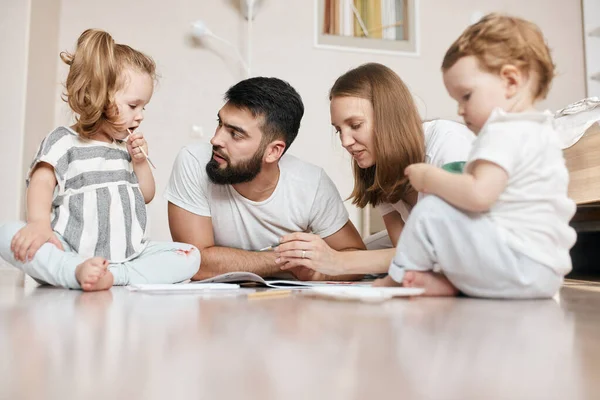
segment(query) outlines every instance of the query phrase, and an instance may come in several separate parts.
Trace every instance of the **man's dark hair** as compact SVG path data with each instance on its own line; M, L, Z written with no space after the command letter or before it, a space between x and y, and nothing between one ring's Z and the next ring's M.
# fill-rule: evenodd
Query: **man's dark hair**
M255 77L241 81L230 88L225 95L225 101L232 105L241 109L247 109L255 117L263 117L264 119L261 129L264 135L263 142L282 138L286 145L285 152L297 136L304 110L302 99L296 90L289 83L277 78Z

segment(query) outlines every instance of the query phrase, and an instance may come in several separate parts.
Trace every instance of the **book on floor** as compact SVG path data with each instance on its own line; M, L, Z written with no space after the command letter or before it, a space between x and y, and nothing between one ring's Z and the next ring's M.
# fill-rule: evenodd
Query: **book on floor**
M178 283L176 284L131 284L127 286L128 290L136 292L187 292L210 291L224 291L239 290L240 285L229 283L214 283L203 285L192 285L185 283Z
M243 286L257 286L273 288L301 288L320 287L343 286L369 286L372 282L360 281L309 281L287 280L263 278L256 274L249 272L230 272L200 281L192 281L191 284L233 283Z

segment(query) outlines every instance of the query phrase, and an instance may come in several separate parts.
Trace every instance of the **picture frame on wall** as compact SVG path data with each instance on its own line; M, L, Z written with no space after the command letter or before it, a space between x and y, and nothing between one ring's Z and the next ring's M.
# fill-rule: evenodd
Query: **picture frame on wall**
M413 56L419 56L418 0L314 0L315 14L315 47L330 50Z

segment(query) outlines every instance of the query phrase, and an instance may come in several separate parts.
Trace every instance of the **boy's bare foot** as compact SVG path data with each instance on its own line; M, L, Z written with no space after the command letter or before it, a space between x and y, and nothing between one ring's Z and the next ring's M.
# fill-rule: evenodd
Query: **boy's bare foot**
M447 279L445 275L428 271L426 272L410 270L405 272L402 285L405 287L424 288L425 290L424 296L456 296L459 292L457 288Z
M100 257L95 257L89 259L78 265L75 272L77 280L84 291L93 291L106 290L113 286L114 279L112 273L108 271L108 262L104 259Z

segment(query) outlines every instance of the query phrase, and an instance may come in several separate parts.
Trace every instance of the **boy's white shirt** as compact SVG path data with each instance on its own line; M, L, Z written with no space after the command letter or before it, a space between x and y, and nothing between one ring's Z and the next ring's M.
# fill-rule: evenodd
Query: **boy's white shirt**
M426 163L439 167L452 162L467 160L472 144L475 139L474 134L464 125L453 121L445 120L431 120L423 123L423 128L425 143ZM387 203L382 203L376 207L382 216L396 210L401 216L404 222L407 222L412 207L402 200L393 204ZM418 201L422 199L425 195L422 193L418 193Z
M508 113L496 108L492 113L474 142L465 170L468 173L474 161L481 160L492 162L505 170L509 177L507 185L493 206L483 216L492 220L506 242L512 249L554 269L557 273L566 274L571 270L571 260L569 251L576 241L576 232L568 225L576 209L576 205L568 196L569 175L561 149L561 143L557 133L553 126L553 116L550 112Z

